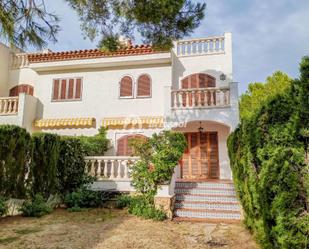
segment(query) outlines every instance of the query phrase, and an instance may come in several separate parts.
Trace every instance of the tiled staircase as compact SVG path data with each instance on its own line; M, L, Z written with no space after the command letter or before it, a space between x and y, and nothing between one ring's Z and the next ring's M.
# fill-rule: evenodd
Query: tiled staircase
M230 181L221 181L216 181L177 181L175 188L176 198L174 215L176 220L182 220L218 222L239 222L241 219L241 208L237 199L233 183Z

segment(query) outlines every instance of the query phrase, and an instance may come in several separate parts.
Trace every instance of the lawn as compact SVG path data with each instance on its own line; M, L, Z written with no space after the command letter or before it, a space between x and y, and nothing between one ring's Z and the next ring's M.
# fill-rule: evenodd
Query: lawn
M48 248L52 249L69 248L80 249L84 248L99 249L104 249L149 248L149 249L170 248L180 249L185 248L199 248L254 249L259 248L253 240L252 237L241 224L218 224L196 223L185 222L177 223L173 221L155 222L150 220L146 220L129 215L125 210L103 209L94 209L81 212L72 213L62 209L58 209L51 214L40 218L9 217L0 219L0 248L8 249L10 248L23 249Z

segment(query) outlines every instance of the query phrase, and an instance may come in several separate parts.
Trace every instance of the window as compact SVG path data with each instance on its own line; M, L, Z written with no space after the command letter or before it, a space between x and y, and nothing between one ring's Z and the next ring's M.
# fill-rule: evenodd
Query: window
M137 85L137 97L150 97L151 95L151 80L149 76L145 74L143 74L138 78Z
M120 84L120 97L124 98L133 97L133 81L131 77L129 76L125 76L121 79Z
M14 87L10 89L9 96L11 97L20 95L18 94L20 93L25 93L29 95L33 96L33 92L34 90L33 86L32 86L25 84L21 84L23 85L19 85Z
M183 89L190 88L200 88L215 87L216 85L216 79L213 77L207 74L201 73L197 73L188 76L182 80L182 87Z
M138 139L145 140L148 138L145 136L140 134L137 134L133 135L127 135L122 137L117 140L117 156L133 156L134 154L133 150L129 145L130 138L131 139Z
M65 78L63 79L54 79L53 82L53 89L52 100L55 101L76 100L81 100L82 90L82 79L80 78Z

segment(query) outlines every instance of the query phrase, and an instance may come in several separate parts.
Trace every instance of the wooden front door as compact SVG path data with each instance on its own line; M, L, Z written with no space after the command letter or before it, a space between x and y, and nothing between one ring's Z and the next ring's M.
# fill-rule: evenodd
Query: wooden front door
M196 132L194 133L185 133L186 138L188 146L183 156L181 161L182 169L182 178L189 179L209 179L207 178L217 179L219 176L219 169L218 146L218 136L217 132Z

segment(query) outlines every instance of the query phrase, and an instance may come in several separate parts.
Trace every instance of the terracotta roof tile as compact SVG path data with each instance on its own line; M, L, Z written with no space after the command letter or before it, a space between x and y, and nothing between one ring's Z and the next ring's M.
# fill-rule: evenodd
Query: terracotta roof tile
M42 53L28 54L28 59L30 63L39 63L43 62L62 61L69 60L84 59L88 59L108 57L124 56L137 55L141 55L158 53L167 52L165 51L160 51L154 50L151 45L134 45L136 46L131 46L125 49L120 50L113 52L104 52L98 49L80 50L70 51L56 52Z

